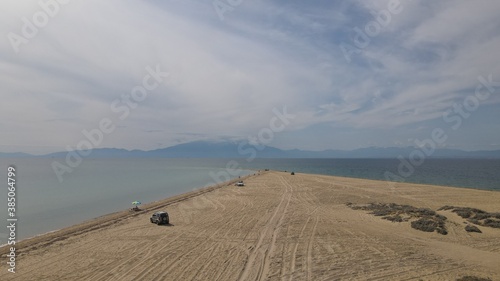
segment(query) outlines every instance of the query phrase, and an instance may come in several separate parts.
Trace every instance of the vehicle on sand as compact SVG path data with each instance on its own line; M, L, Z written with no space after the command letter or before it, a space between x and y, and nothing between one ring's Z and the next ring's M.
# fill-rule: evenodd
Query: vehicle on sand
M152 223L156 223L157 225L164 224L169 224L169 216L167 212L163 211L160 211L155 213L151 216L150 221Z

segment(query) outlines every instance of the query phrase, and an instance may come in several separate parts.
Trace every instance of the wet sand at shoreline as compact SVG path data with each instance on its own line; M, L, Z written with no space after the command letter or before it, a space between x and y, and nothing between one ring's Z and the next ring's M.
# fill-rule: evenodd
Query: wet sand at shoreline
M75 226L23 241L16 245L18 254L15 274L9 273L5 262L6 246L0 249L2 255L1 280L454 280L467 275L500 280L500 229L478 226L482 233L465 232L466 220L449 210L436 212L447 217L446 223L447 235L411 229L410 222L392 222L371 214L367 211L351 209L345 204L394 203L435 210L446 205L476 208L489 212L500 212L500 192L459 188L400 183L317 175L295 174L273 171L246 178L244 187L229 185L197 191L173 197L144 206L141 212L123 211L98 218ZM149 216L156 210L166 210L170 215L170 225L160 226L150 223Z

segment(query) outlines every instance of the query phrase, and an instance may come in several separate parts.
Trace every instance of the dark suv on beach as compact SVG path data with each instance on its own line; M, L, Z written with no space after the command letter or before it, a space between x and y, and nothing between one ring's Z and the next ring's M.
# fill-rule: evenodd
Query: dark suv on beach
M167 212L162 211L154 213L151 217L150 220L151 223L156 223L157 225L164 224L169 224L169 216Z

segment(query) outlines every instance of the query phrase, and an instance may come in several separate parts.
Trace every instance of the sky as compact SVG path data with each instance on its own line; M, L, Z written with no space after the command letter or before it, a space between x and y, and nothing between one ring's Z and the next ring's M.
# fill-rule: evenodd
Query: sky
M247 140L280 148L313 150L334 149L348 150L372 146L383 147L415 146L427 140L441 147L468 150L500 150L500 30L500 1L420 1L414 0L364 1L178 0L84 0L47 0L29 1L5 0L0 2L0 135L0 151L39 154L83 148L109 147L150 150L198 140L243 142Z

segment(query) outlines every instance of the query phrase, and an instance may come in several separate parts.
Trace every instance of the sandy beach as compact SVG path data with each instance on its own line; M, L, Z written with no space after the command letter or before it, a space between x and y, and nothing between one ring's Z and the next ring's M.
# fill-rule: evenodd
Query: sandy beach
M5 261L8 247L1 248L2 260L0 280L423 280L456 280L465 276L472 276L500 280L500 228L477 226L483 233L467 232L464 228L469 222L450 210L437 210L445 205L476 208L489 212L500 212L500 192L426 185L399 183L316 175L294 174L273 171L246 178L244 187L237 187L231 184L181 195L143 206L141 212L125 211L105 216L65 229L20 242L17 246L16 274L8 273ZM401 222L393 222L351 206L363 206L370 203L392 203L430 209L445 217L446 235L412 229L411 224L416 218ZM152 212L165 209L170 215L170 225L160 226L150 223L149 218Z

